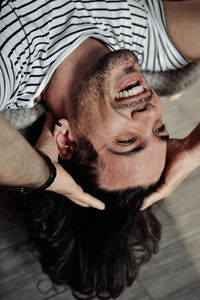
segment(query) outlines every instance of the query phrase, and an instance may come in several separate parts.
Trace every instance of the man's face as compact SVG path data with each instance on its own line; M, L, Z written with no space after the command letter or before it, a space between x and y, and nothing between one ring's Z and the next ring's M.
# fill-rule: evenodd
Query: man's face
M85 135L93 145L99 157L99 183L100 187L109 190L118 189L125 189L129 187L142 186L147 186L158 181L164 168L166 158L167 138L167 132L161 121L162 105L159 98L145 81L139 70L135 56L130 51L120 51L112 52L103 56L95 67L85 78L75 95L73 101L73 113L74 117L73 121L75 125L74 136L78 132Z

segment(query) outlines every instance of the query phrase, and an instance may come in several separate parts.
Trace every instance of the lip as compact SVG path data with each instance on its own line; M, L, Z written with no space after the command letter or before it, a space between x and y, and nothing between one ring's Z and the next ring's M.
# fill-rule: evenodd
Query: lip
M138 81L139 83L139 85L143 86L143 79L140 73L133 73L135 74L128 75L121 80L117 86L115 93L115 95L122 90L124 90L130 83L134 81Z
M140 86L142 86L144 89L145 90L141 93L137 95L134 95L129 97L116 99L117 98L114 98L114 102L119 105L125 102L130 104L131 102L131 107L132 105L134 111L140 111L146 108L148 104L152 99L152 93L150 89L146 89L143 85L143 79L142 75L138 72L137 73L133 73L129 75L124 76L120 81L115 90L116 91L115 95L121 91L121 90L126 89L126 88L130 83L134 81L138 81Z

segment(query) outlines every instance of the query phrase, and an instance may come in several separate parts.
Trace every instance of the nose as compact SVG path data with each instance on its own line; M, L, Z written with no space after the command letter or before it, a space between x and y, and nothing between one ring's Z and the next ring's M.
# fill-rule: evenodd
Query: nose
M154 125L155 120L159 117L159 112L155 106L149 103L145 105L135 110L135 109L131 111L131 117L133 121L140 123L141 121L144 125L144 123L149 126L152 122Z
M130 120L132 123L135 129L137 128L138 132L141 135L148 137L151 137L153 132L153 128L155 127L155 123L156 123L161 119L161 115L159 109L158 111L157 107L149 103L144 106L137 109L132 109L129 116Z

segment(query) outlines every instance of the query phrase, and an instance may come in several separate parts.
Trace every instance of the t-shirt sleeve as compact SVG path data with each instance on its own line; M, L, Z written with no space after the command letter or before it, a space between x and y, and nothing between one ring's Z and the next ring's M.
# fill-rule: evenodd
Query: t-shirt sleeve
M10 99L12 99L15 92L15 86L16 82L15 77L16 79L14 68L11 61L2 53L0 53L0 111L7 107L10 102L11 104L12 100Z

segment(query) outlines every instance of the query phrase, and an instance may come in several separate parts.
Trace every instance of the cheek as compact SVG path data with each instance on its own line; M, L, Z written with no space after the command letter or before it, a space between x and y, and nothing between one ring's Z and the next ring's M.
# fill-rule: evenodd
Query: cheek
M149 164L151 172L150 171L153 181L156 182L159 180L165 166L167 149L167 145L168 144L164 143L159 147L155 147L154 150L151 155L151 159L149 160Z
M155 99L157 108L160 114L162 114L162 108L163 110L162 106L162 103L160 98L156 93L155 95Z
M85 135L89 137L89 135L93 135L95 131L96 124L98 124L98 118L99 120L98 113L93 106L94 105L86 105L80 109L79 108L79 113L78 115L76 127Z
M103 117L101 114L97 113L96 114L93 119L92 117L90 120L88 124L90 124L88 130L88 137L95 148L97 152L101 153L102 156L102 150L104 154L105 148L106 148L112 145L116 142L114 137L118 135L121 131L121 127L120 122L116 122L115 118L113 118L111 114L107 116L106 117L106 113Z

